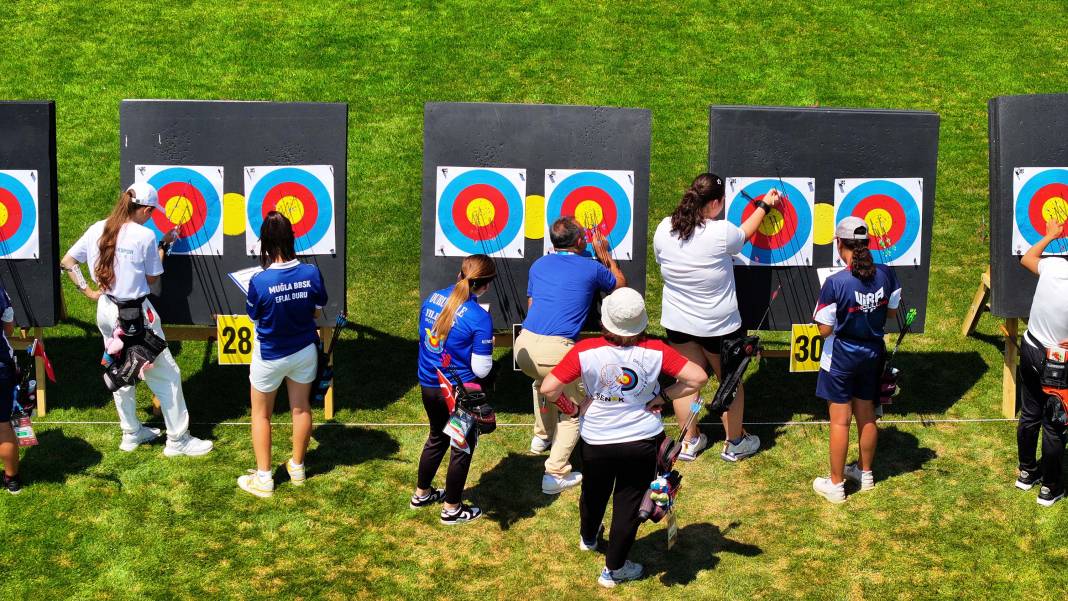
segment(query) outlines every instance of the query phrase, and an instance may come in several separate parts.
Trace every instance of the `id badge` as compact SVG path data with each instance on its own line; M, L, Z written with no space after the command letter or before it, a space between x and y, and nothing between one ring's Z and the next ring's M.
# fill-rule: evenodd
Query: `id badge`
M669 550L677 543L678 537L678 528L674 506L666 513L667 527L667 549Z
M1047 347L1046 352L1046 356L1047 360L1062 363L1068 362L1068 349L1064 349L1059 347Z
M450 445L451 447L470 454L471 450L468 440L468 436L474 425L474 417L467 413L462 411L456 411L450 417L443 431L451 440Z
M12 424L18 442L18 446L23 447L34 446L38 444L29 415L23 415L13 419Z

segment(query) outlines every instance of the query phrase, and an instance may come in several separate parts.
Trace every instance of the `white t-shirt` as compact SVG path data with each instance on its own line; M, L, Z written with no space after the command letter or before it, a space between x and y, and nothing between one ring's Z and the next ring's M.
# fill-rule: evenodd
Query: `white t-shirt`
M725 220L706 220L703 226L698 226L688 241L681 241L671 233L671 221L669 216L661 222L655 231L653 245L656 260L660 267L663 283L662 313L661 324L666 328L694 336L709 337L729 334L741 328L742 322L737 303L732 256L740 252L746 241L744 233L740 228Z
M132 300L148 295L150 291L146 276L159 276L165 271L158 253L155 232L144 226L131 221L122 226L117 237L115 255L115 280L112 287L106 293L119 300ZM70 249L67 254L79 262L89 265L91 277L96 281L95 268L99 255L99 241L106 222L102 220L94 223Z
M1068 339L1068 260L1058 257L1048 257L1040 260L1038 265L1039 279L1032 305L1028 322L1028 331L1035 340L1045 347L1057 347L1061 340Z

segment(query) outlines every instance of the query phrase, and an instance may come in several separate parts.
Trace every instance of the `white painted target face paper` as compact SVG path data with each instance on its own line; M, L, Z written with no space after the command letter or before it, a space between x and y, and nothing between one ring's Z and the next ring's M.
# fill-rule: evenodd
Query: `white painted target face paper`
M289 165L285 166L243 166L245 194L245 216L246 220L245 241L249 255L257 255L259 251L259 236L265 212L275 210L285 216L293 226L295 251L298 256L323 255L333 255L338 253L336 234L335 213L334 173L331 165Z
M509 168L438 166L436 170L434 255L464 257L475 254L485 254L494 258L523 259L525 239L526 170Z
M1045 235L1045 222L1052 217L1062 222L1068 221L1068 167L1017 167L1012 170L1013 194L1012 242L1011 251L1013 255L1021 256ZM1068 256L1068 234L1051 242L1043 252L1043 256Z
M39 255L39 193L38 174L36 170L0 170L0 259L37 259Z
M919 266L922 258L923 236L923 178L841 178L834 181L834 203L835 225L848 216L857 216L868 224L871 253L875 263L897 266ZM834 265L840 267L844 265L834 242Z
M611 255L618 260L629 260L633 259L634 201L634 172L627 170L595 170L549 169L545 171L544 187L545 195L545 233L543 243L543 251L546 255L553 251L550 233L553 222L565 215L574 216L589 232L588 241L594 230L599 231L608 241ZM593 255L592 245L587 244L587 254Z
M760 199L773 188L785 194L785 198L764 217L756 233L747 240L740 253L734 255L734 264L740 265L779 267L790 266L799 267L812 266L815 205L815 179L802 177L731 177L725 179L725 205L724 216L730 222L740 227L752 211L753 200Z
M155 232L158 240L177 225L179 234L168 253L176 255L208 255L221 256L223 252L224 219L223 200L224 170L222 166L160 165L135 165L135 182L148 182L157 190L159 208L144 225Z

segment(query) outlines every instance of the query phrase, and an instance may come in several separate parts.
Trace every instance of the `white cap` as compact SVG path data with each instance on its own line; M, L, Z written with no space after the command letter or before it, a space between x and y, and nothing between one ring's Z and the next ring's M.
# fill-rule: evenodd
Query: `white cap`
M136 182L128 187L126 191L132 194L132 201L136 204L144 206L148 206L159 209L158 198L158 194L156 188L147 182Z
M624 287L616 290L603 299L601 310L601 320L603 327L609 332L621 336L635 336L640 334L647 328L648 322L643 296L632 288Z
M861 218L854 216L848 216L839 223L836 228L836 238L843 240L868 240L868 228L866 222Z

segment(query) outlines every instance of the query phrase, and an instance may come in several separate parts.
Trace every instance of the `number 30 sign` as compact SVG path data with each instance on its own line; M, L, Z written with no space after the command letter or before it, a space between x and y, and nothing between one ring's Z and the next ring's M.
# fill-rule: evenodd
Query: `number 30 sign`
M255 329L252 320L244 315L219 315L217 321L218 361L219 365L250 365L252 356L253 340Z
M818 371L823 348L823 340L819 333L818 327L814 324L792 324L790 372L813 372Z

